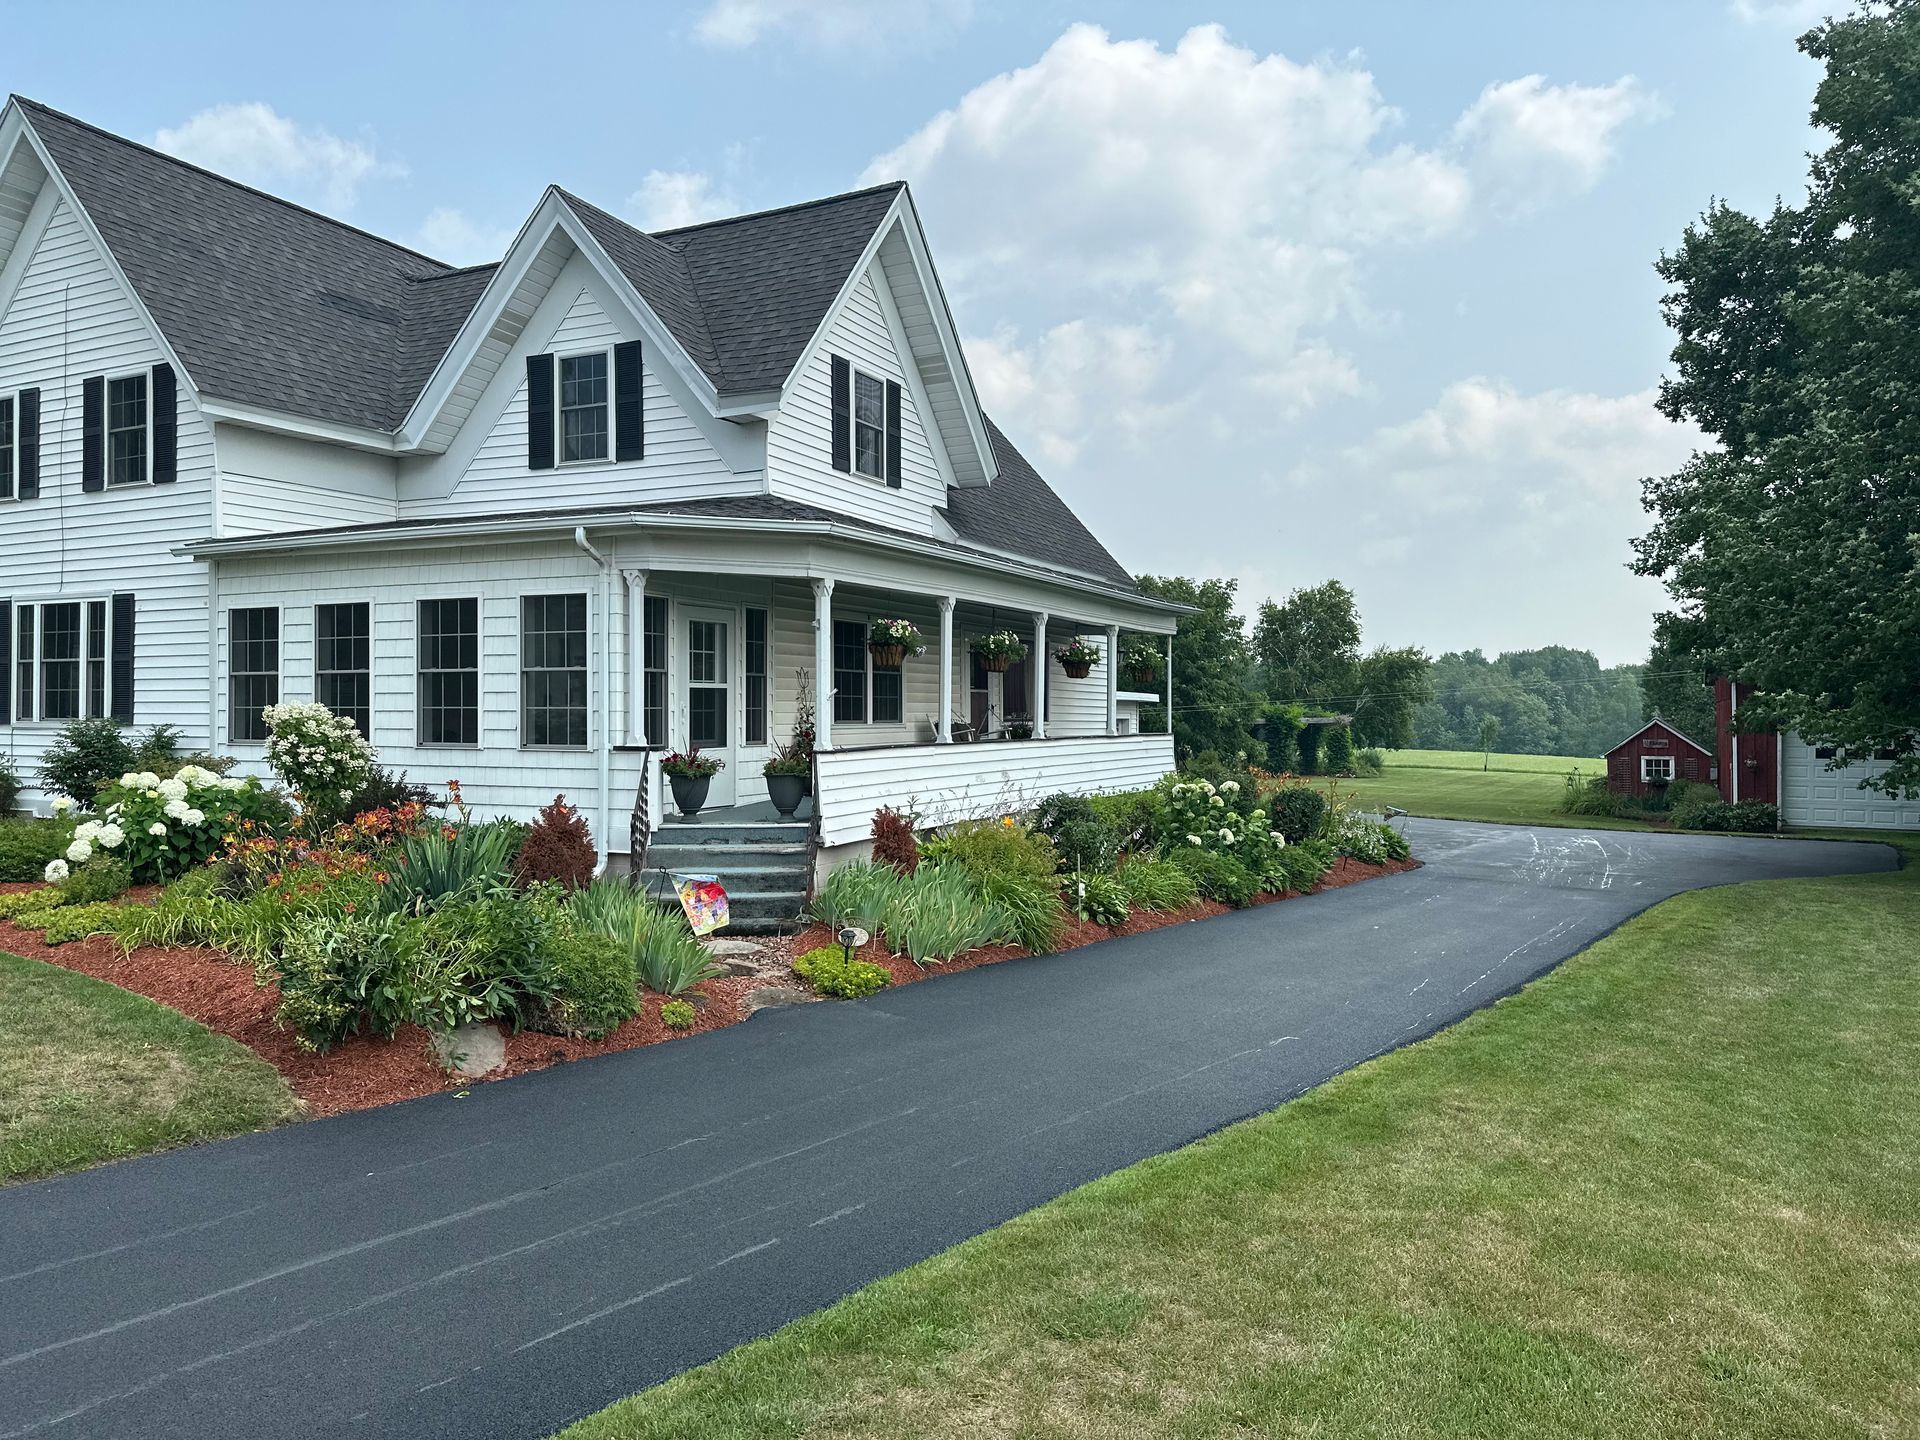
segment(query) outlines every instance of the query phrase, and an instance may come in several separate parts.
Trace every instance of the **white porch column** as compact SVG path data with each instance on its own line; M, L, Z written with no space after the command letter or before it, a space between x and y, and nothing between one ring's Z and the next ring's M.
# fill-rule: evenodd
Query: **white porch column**
M816 706L815 749L821 751L832 749L833 681L833 655L832 596L835 582L830 578L816 578L811 581L815 600L816 678Z
M1173 734L1173 653L1174 635L1170 633L1166 636L1164 685L1165 693L1165 708L1168 735Z
M631 746L645 746L649 743L645 730L645 593L649 572L643 569L629 569L622 572L627 594L627 683L628 689L627 744Z
M1119 626L1109 625L1106 632L1106 732L1109 737L1118 735L1118 688L1117 681L1119 662Z
M952 739L953 675L953 640L954 616L957 599L951 595L939 596L940 622L940 677L939 700L935 739L938 744L950 744Z
M1034 636L1033 656L1035 663L1029 670L1031 679L1032 733L1035 739L1046 739L1045 717L1048 670L1047 637L1048 614L1044 612L1035 612L1033 616Z

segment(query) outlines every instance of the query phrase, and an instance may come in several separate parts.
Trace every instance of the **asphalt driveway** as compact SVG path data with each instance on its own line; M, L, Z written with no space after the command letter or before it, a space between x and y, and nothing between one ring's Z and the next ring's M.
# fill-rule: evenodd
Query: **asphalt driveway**
M975 970L858 1002L763 1013L745 1026L473 1089L0 1190L0 1436L110 1437L535 1437L1098 1176L1270 1107L1375 1054L1447 1024L1551 967L1646 906L1681 890L1742 880L1894 868L1888 846L1513 828L1415 820L1408 827L1424 870L1050 957Z

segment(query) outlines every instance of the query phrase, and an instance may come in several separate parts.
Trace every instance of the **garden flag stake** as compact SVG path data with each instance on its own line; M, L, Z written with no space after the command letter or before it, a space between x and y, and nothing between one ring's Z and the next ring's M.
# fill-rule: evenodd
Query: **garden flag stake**
M693 933L697 936L704 936L728 924L728 897L715 874L685 875L673 874L676 892Z

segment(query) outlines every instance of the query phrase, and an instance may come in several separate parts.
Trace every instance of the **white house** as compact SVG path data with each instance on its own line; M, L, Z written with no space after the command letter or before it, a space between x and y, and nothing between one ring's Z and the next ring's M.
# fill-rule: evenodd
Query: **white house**
M662 820L660 754L696 746L725 758L711 806L765 805L761 763L788 734L802 690L819 699L814 848L862 842L879 804L912 805L934 822L1062 788L1088 792L1145 786L1173 765L1169 736L1142 733L1110 662L1128 635L1170 636L1179 608L1145 595L981 410L909 191L898 184L652 235L556 188L546 191L502 261L460 270L15 97L0 118L0 746L29 783L48 740L77 715L177 725L188 741L261 769L264 705L313 697L357 718L390 766L432 785L456 777L478 811L524 816L563 791L613 855L648 844ZM931 643L899 667L875 669L865 629L881 616L914 619ZM1033 644L1032 659L1002 676L973 662L968 637L1010 627ZM1047 657L1070 635L1093 636L1104 659L1080 680ZM999 736L1024 711L1035 738L954 744L957 735Z

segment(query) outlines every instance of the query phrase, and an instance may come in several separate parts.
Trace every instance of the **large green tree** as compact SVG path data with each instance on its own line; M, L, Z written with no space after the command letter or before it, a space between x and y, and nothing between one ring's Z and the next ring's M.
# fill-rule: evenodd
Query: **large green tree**
M1251 658L1242 618L1235 609L1237 581L1210 578L1198 581L1182 576L1140 576L1137 583L1145 593L1196 607L1194 612L1180 617L1174 641L1172 698L1174 706L1172 731L1180 758L1211 749L1227 757L1252 748L1253 742L1248 727L1255 716L1257 700L1246 684Z
M1353 739L1364 745L1399 749L1413 744L1414 718L1418 707L1432 697L1432 663L1425 651L1417 647L1390 648L1379 647L1362 658L1355 671L1355 694L1351 704Z
M1760 693L1741 713L1748 724L1784 725L1836 750L1836 765L1891 751L1896 763L1873 784L1892 793L1920 794L1920 0L1888 0L1808 31L1799 47L1825 67L1812 118L1831 140L1812 162L1807 203L1758 218L1715 204L1657 264L1670 289L1662 308L1678 339L1659 403L1668 417L1695 422L1718 443L1673 474L1646 481L1644 499L1654 526L1636 542L1636 569L1664 580L1677 606L1660 633L1685 644L1688 658L1753 681Z
M1643 719L1663 718L1694 740L1711 747L1716 728L1711 680L1707 667L1667 634L1665 627L1658 627L1642 681L1644 696Z
M1344 710L1351 702L1360 654L1361 627L1353 592L1336 579L1291 592L1283 603L1264 602L1259 609L1252 645L1270 698L1284 702L1297 702L1328 709Z

